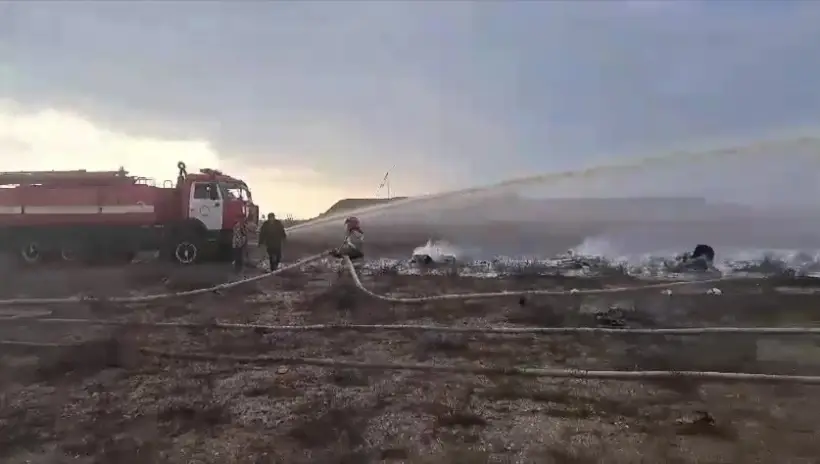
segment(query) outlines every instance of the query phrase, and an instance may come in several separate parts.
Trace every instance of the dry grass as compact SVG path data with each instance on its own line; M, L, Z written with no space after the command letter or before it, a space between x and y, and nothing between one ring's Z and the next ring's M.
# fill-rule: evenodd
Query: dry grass
M2 328L2 338L69 341L77 338L86 342L72 350L19 350L0 357L0 460L5 463L351 463L388 462L431 463L812 462L820 452L817 390L810 387L701 384L690 382L638 383L486 377L436 373L366 371L289 366L257 367L212 363L176 363L140 356L139 347L249 355L264 354L360 360L596 368L671 368L795 372L819 371L820 358L792 359L770 353L763 360L756 340L740 337L683 338L679 337L522 336L518 337L349 332L259 333L251 331L110 329L30 325L23 329ZM363 323L412 323L580 326L614 323L597 312L628 326L811 324L820 318L812 295L778 295L769 290L785 282L737 283L724 287L724 296L660 295L658 291L590 298L576 296L480 301L453 301L421 306L397 306L369 299L353 288L349 280L332 271L319 275L291 273L221 295L208 295L190 300L112 309L114 317L208 322L214 319L279 324L294 324L347 321ZM365 283L377 291L413 294L528 288L602 287L610 281L579 282L557 277L534 277L495 281L449 276L406 277L385 273ZM147 288L208 283L222 271L207 270L198 276L140 271L139 283ZM801 340L806 353L814 340ZM80 314L84 308L65 309Z

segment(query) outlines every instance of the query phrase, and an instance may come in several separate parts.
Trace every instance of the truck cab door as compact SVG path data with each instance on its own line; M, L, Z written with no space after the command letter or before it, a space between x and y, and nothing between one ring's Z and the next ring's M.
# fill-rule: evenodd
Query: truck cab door
M194 182L191 189L189 207L189 217L198 219L203 223L208 231L217 231L222 229L223 218L223 201L218 184L209 182Z

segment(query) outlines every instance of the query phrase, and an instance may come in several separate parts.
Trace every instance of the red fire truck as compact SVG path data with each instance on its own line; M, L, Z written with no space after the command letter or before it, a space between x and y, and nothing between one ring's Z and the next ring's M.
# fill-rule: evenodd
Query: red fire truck
M100 172L84 171L0 172L0 248L27 263L37 263L51 259L67 261L131 260L138 251L160 250L162 255L181 264L191 264L204 259L230 256L232 228L237 221L247 218L251 223L258 223L258 207L253 204L250 191L244 182L213 169L203 169L198 173L187 173L185 164L179 161L177 182L167 181L160 187L151 179L129 175L125 170Z

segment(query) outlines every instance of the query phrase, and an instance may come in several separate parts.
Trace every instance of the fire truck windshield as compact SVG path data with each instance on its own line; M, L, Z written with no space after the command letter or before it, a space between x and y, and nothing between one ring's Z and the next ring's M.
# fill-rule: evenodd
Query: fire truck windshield
M221 183L220 186L222 190L223 195L226 200L236 199L240 199L244 201L251 201L251 196L249 191L244 184L230 183Z

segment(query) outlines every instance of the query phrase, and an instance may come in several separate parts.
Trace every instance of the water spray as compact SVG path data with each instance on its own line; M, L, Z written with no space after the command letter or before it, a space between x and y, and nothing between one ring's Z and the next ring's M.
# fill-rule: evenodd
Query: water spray
M288 232L296 236L307 234L323 226L337 222L347 215L355 215L366 218L392 210L410 209L410 207L421 207L436 203L442 208L441 202L456 199L467 201L474 201L495 196L508 191L514 191L523 187L541 185L546 183L566 180L587 179L608 174L633 172L652 167L673 165L725 158L741 154L745 157L771 156L773 152L782 157L791 156L787 153L794 151L809 152L820 161L820 136L794 136L787 137L759 140L749 143L725 146L707 150L693 151L678 150L654 156L627 160L617 163L605 164L577 170L541 174L510 179L494 184L414 197L383 204L370 206L328 216L303 223L288 228Z

